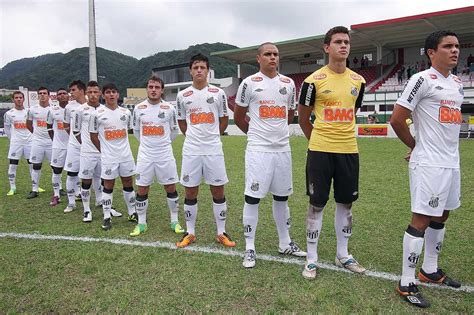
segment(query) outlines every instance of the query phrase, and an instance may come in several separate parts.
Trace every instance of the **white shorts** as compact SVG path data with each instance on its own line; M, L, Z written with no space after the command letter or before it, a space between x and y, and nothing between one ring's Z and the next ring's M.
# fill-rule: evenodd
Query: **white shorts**
M22 144L10 144L8 155L8 159L16 160L20 160L23 157L29 160L31 151L31 146L29 143L28 145Z
M31 148L30 157L29 161L33 164L40 164L44 161L45 156L50 164L51 161L52 153L52 146L50 145L37 145L33 144Z
M80 147L77 147L69 145L67 149L67 152L65 164L64 168L66 171L76 173L80 171Z
M177 183L179 180L175 158L169 160L156 162L137 161L136 176L136 185L141 186L150 186L154 181L155 176L157 181L160 185L168 185Z
M292 178L292 163L291 152L266 152L246 151L245 156L245 195L260 199L265 197L268 192L277 196L288 196L293 193Z
M129 177L134 175L135 173L136 166L134 161L127 161L129 162L113 163L102 163L102 167L101 178L108 180L111 180L116 178L120 176L121 177Z
M80 161L79 178L84 179L91 179L95 176L100 177L101 175L101 159L100 155L96 156L82 156L80 157Z
M59 168L63 168L64 167L67 153L67 150L65 149L61 149L53 148L52 151L52 157L51 166Z
M206 184L216 186L222 186L229 182L226 172L224 156L222 155L183 155L182 162L181 177L180 181L183 186L188 187L195 187L200 185L203 176Z
M411 206L412 212L435 217L441 217L444 210L453 210L460 207L460 170L456 169L433 167L428 167L416 165L409 167L410 190L411 196Z

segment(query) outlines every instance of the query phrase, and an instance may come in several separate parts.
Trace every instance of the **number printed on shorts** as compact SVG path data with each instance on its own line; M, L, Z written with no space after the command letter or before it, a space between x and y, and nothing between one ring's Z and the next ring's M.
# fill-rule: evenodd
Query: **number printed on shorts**
M202 112L200 113L191 113L190 116L190 120L192 125L203 124L212 124L215 122L215 118L213 113L212 112L206 113L207 112Z
M105 130L104 134L107 141L111 141L119 139L124 138L127 136L127 133L125 129L122 129L118 130Z
M163 126L143 126L142 130L143 136L163 136L165 132Z

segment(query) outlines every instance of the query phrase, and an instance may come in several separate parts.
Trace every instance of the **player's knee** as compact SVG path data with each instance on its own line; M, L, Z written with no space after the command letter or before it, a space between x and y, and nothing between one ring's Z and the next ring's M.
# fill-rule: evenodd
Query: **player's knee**
M91 185L91 184L90 182L86 182L82 181L81 186L81 188L86 190L90 189Z
M197 204L197 198L191 199L189 199L185 198L184 203L185 205L192 206Z
M110 194L114 193L113 192L113 189L105 188L104 186L103 191L103 193Z
M307 212L308 219L315 220L316 220L317 214L323 211L324 207L317 207L313 205L309 204L308 209L308 214Z
M128 192L133 192L133 186L125 186L124 188L123 186L123 191Z
M41 170L42 164L33 164L33 170Z
M18 165L19 164L19 160L11 159L9 160L9 164L14 165Z
M224 198L218 198L220 199L216 198L213 198L213 202L217 204L222 204L226 202L225 196Z
M421 231L410 225L409 224L405 232L414 237L423 238L425 233L425 231Z
M62 172L62 168L51 166L52 169L54 174L61 174Z
M273 195L273 200L278 201L279 201L283 202L288 200L288 196L281 196Z
M245 195L245 202L248 204L254 205L259 204L260 199L259 198L255 198L247 195Z
M136 197L136 201L138 202L142 202L148 199L148 194L141 195L137 194Z
M314 198L310 198L310 202L309 200L310 206L316 207L314 208L319 208L323 209L327 203L327 199L325 202L319 201L321 200L317 200Z
M445 226L445 224L441 222L433 221L434 220L430 221L429 226L431 228L436 230L440 230L444 228Z
M74 177L78 176L78 172L72 172L68 171L67 174L67 176L72 177Z
M178 197L178 192L176 190L173 192L167 192L167 198L172 199L174 199Z

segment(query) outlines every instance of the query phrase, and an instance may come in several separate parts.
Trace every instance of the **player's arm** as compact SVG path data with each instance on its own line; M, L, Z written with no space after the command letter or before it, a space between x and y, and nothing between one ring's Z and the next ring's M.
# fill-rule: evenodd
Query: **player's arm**
M187 123L186 120L184 120L180 119L179 121L178 119L178 124L179 128L184 136L186 136L187 127Z
M32 133L33 133L33 123L32 119L33 119L31 111L29 110L27 114L26 126L28 130Z
M133 133L135 137L139 142L140 140L140 122L139 117L138 110L139 109L135 108L132 115L132 123Z
M96 116L95 113L91 115L89 123L89 129L90 137L91 141L93 144L97 149L100 153L101 149L100 142L98 134L99 130L99 126L98 125L99 121L97 115Z
M90 137L92 142L99 152L101 151L100 147L100 143L98 135L98 133L90 132Z
M9 117L8 113L7 111L4 115L4 129L5 133L9 140L11 140L11 121Z
M228 126L228 120L229 122L228 116L227 101L227 97L224 91L222 89L219 94L219 100L220 100L218 108L219 122L219 131L221 135L224 134L224 133Z
M358 96L355 103L355 114L361 108L365 91L365 88L366 84L362 82Z
M219 130L221 135L224 134L225 131L228 126L228 120L229 120L228 116L222 116L224 117L219 117Z
M182 102L180 93L178 94L176 102L177 106L177 116L178 124L179 128L184 136L186 136L187 126L186 117L186 113L183 102Z
M172 113L170 120L170 138L172 142L175 140L179 133L178 128L179 128L178 126L176 110L173 107L171 111Z
M51 111L48 111L46 120L47 124L47 130L49 135L52 141L53 139L54 141L54 137L53 120L53 116Z
M298 108L298 118L299 124L304 134L308 140L310 139L313 127L310 120L311 114L313 111L314 105L316 101L316 88L314 83L304 82L301 88L299 101Z
M288 121L288 125L292 124L293 120L294 120L295 112L297 106L296 93L296 89L293 81L292 80L291 89L291 90L289 94L288 109L288 118L287 116Z
M248 107L244 107L236 104L234 108L234 121L240 130L246 134L247 134L249 127L249 123L246 118L247 117L247 113Z
M411 134L408 126L406 120L410 117L411 113L409 109L402 106L398 104L396 104L393 111L390 121L392 127L400 140L412 150L415 146L415 140Z
M244 80L239 86L236 96L234 110L234 121L240 130L246 134L247 134L249 127L249 120L247 116L248 109L250 105L250 92L252 88L250 80Z

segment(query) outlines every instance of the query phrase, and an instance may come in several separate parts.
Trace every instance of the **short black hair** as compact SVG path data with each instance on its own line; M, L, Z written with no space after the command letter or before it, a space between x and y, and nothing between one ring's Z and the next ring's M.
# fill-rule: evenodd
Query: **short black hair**
M90 81L89 81L87 85L87 87L98 87L99 89L100 91L100 89L99 85L97 81L92 81L94 80Z
M324 43L324 44L329 45L334 34L343 33L348 35L350 39L349 29L343 26L337 26L332 28L325 34Z
M272 45L276 47L276 45L274 43L270 42L265 42L261 44L260 44L258 48L257 47L257 52L259 56L262 53L263 49L264 46L268 45Z
M81 90L85 91L86 87L85 83L83 81L79 80L75 80L73 81L69 84L69 88L71 88L73 86L77 86L78 89Z
M146 83L146 86L148 86L149 81L155 81L160 83L161 84L161 88L164 89L165 85L163 80L159 77L155 75L151 75L148 79Z
M208 69L209 69L209 58L204 55L200 53L197 54L191 57L189 64L189 69L191 69L194 62L196 62L200 61L205 62Z
M56 92L58 92L62 90L66 91L67 93L68 91L68 90L62 87L58 88Z
M23 96L24 99L24 93L20 91L16 91L14 92L13 92L12 96L12 100L15 96L15 95L19 94Z
M457 38L458 38L457 34L451 31L447 30L440 30L442 31L437 31L432 33L426 38L424 48L424 52L428 59L430 60L428 53L428 50L431 49L436 51L439 43L441 42L444 37L449 36L453 36Z
M102 88L102 92L104 95L106 91L109 90L114 90L118 92L118 90L117 86L113 83L109 83L105 84Z
M48 95L50 95L50 93L49 89L43 86L41 86L37 89L37 93L38 92L42 90L46 90Z

